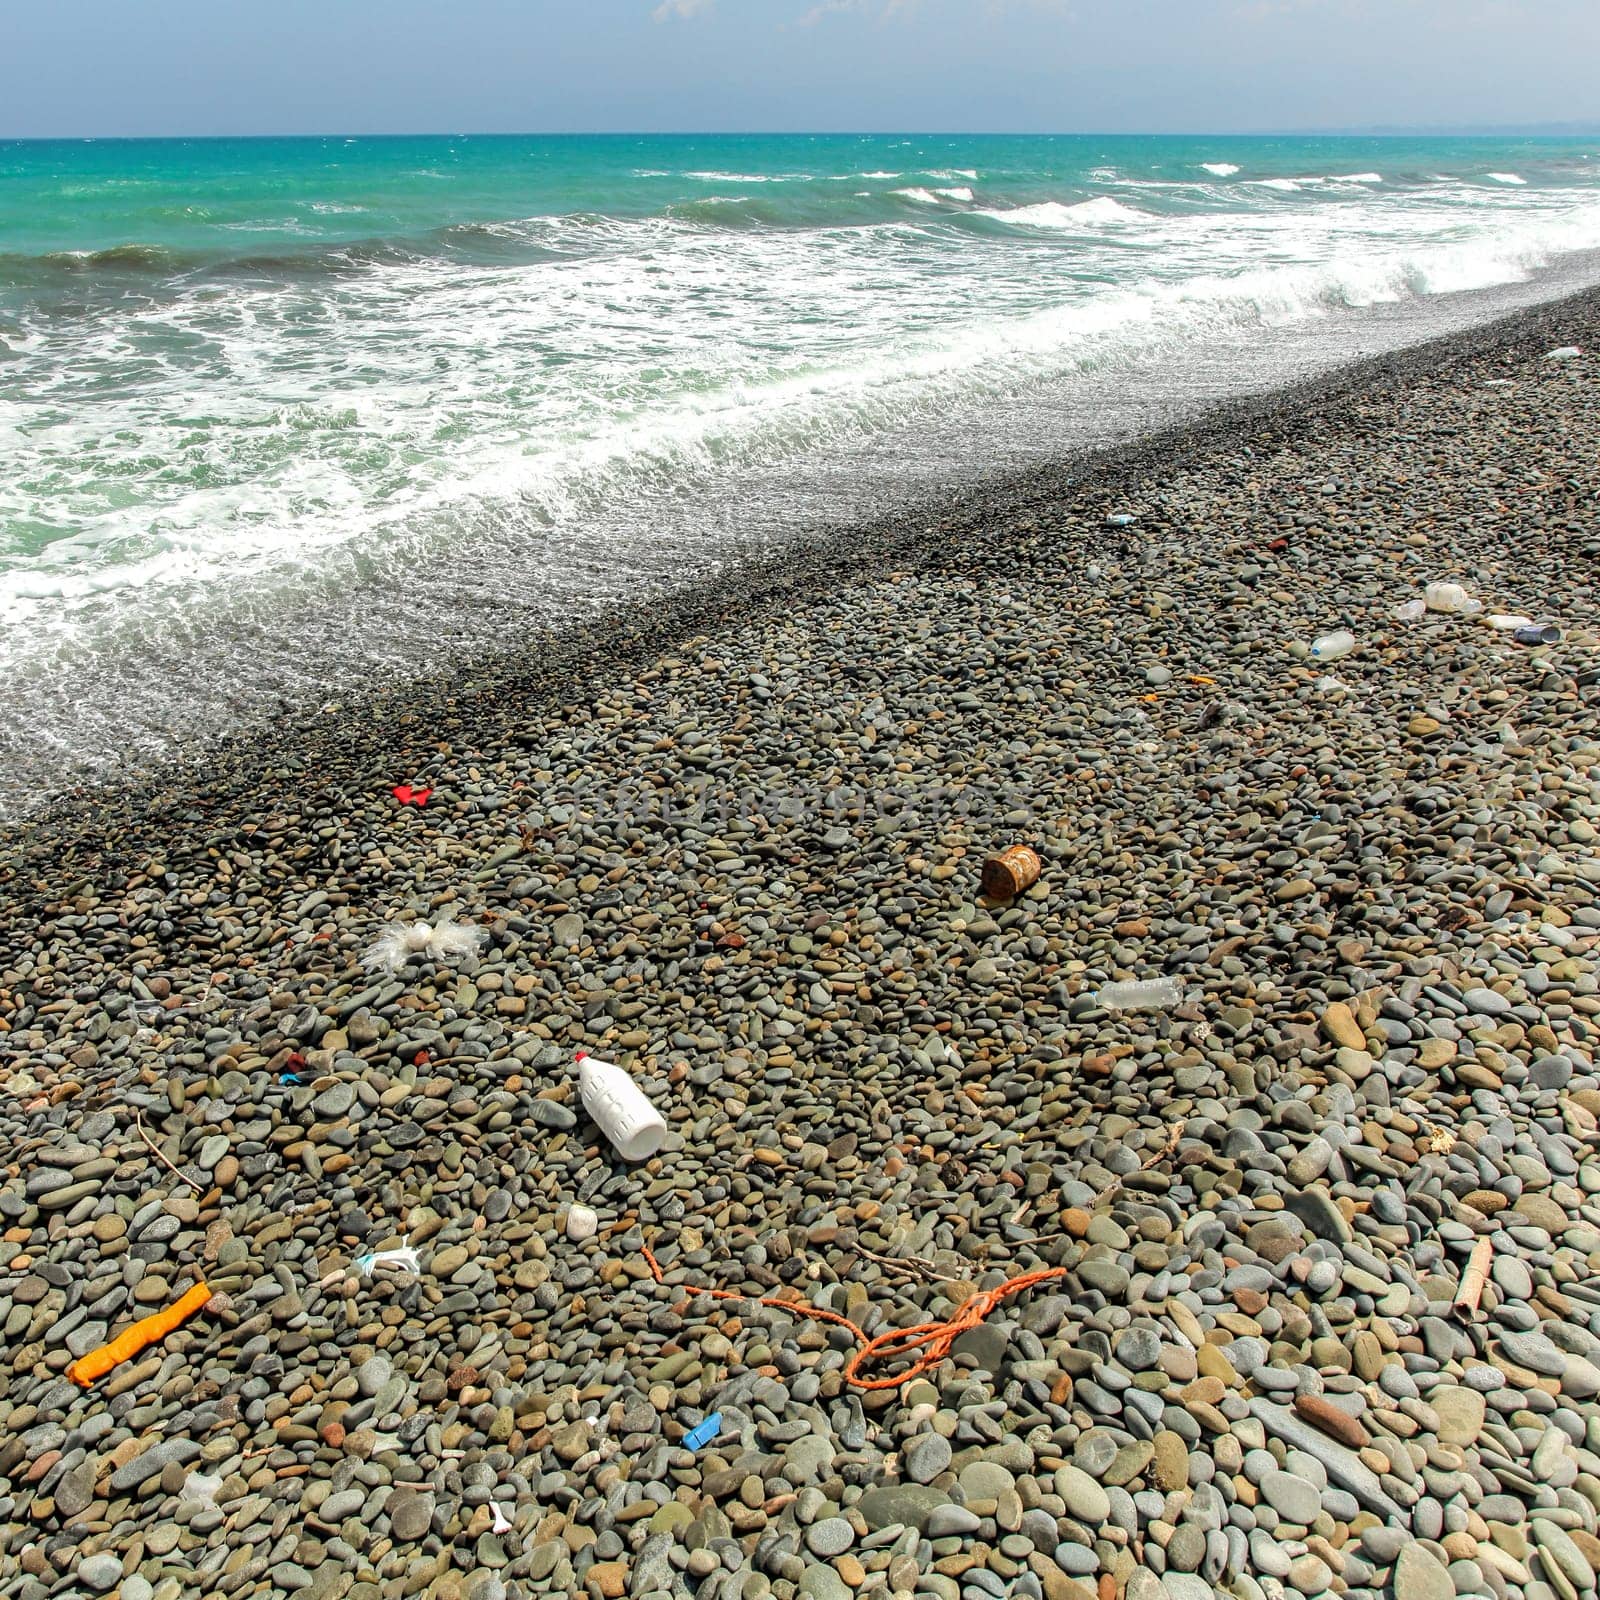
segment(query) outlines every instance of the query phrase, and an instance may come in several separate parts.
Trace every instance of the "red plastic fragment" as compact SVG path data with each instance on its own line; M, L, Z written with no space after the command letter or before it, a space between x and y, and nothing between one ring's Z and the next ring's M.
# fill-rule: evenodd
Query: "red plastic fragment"
M414 788L407 784L393 786L392 792L401 805L414 805L419 808L425 806L433 791L432 787L424 788Z

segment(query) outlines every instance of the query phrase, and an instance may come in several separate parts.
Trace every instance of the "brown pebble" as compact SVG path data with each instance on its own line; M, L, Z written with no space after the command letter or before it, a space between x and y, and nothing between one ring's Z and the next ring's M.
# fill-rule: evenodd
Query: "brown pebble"
M1293 1409L1301 1419L1354 1450L1358 1450L1370 1443L1370 1437L1360 1422L1343 1412L1320 1395L1301 1395L1295 1399Z

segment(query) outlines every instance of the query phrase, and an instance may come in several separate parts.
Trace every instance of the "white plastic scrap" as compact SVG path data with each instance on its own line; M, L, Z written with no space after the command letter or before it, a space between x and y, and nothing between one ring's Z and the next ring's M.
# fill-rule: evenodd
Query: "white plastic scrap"
M416 955L425 955L442 964L459 964L473 959L487 936L487 931L446 920L435 925L424 921L407 924L391 924L383 929L363 955L362 964L370 972L385 972L393 977Z
M224 1480L221 1474L207 1474L194 1470L185 1479L180 1494L180 1499L200 1506L213 1506Z
M406 1244L399 1248L365 1254L356 1258L354 1265L365 1277L371 1278L375 1271L407 1270L416 1275L420 1275L420 1265L416 1249Z
M498 1502L491 1501L491 1507L493 1512L492 1533L503 1534L512 1531L514 1526Z
M1546 359L1564 361L1580 358L1583 352L1578 346L1562 346L1548 352Z

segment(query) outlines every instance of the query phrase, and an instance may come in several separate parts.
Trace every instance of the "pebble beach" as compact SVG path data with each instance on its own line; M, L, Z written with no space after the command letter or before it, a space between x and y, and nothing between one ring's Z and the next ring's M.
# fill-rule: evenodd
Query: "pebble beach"
M1600 296L1588 294L1220 414L1183 431L804 545L753 569L376 698L295 717L168 771L69 799L0 836L0 1579L9 1596L235 1597L933 1600L1591 1599L1600 1569L1600 982L1599 688ZM625 1066L668 1123L659 1154L622 1163L578 1102L579 1050ZM68 1367L203 1282L206 1306L87 1387ZM852 1366L864 1337L955 1320L958 1335L903 1385L895 1361ZM1041 858L1040 879L1011 902L981 897L983 861L1021 843ZM1176 1003L1138 1012L1104 1004L1107 983L1169 977ZM1460 584L1482 613L1394 615L1435 581ZM1556 625L1560 640L1526 646L1487 619L1505 612ZM425 924L387 963L362 960L386 929ZM1308 647L1343 628L1356 648L1324 663Z

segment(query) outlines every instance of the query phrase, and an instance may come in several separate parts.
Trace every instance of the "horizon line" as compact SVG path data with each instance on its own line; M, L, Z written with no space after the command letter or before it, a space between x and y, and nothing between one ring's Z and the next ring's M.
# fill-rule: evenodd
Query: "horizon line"
M1048 131L887 128L742 129L542 129L502 130L425 129L354 132L341 130L210 133L68 134L0 134L0 143L120 143L180 141L213 142L281 140L393 140L415 138L494 139L561 138L871 138L894 137L935 138L1225 138L1230 139L1459 137L1600 138L1600 120L1556 120L1544 123L1373 125L1354 125L1244 130L1209 128L1161 130L1060 129Z

